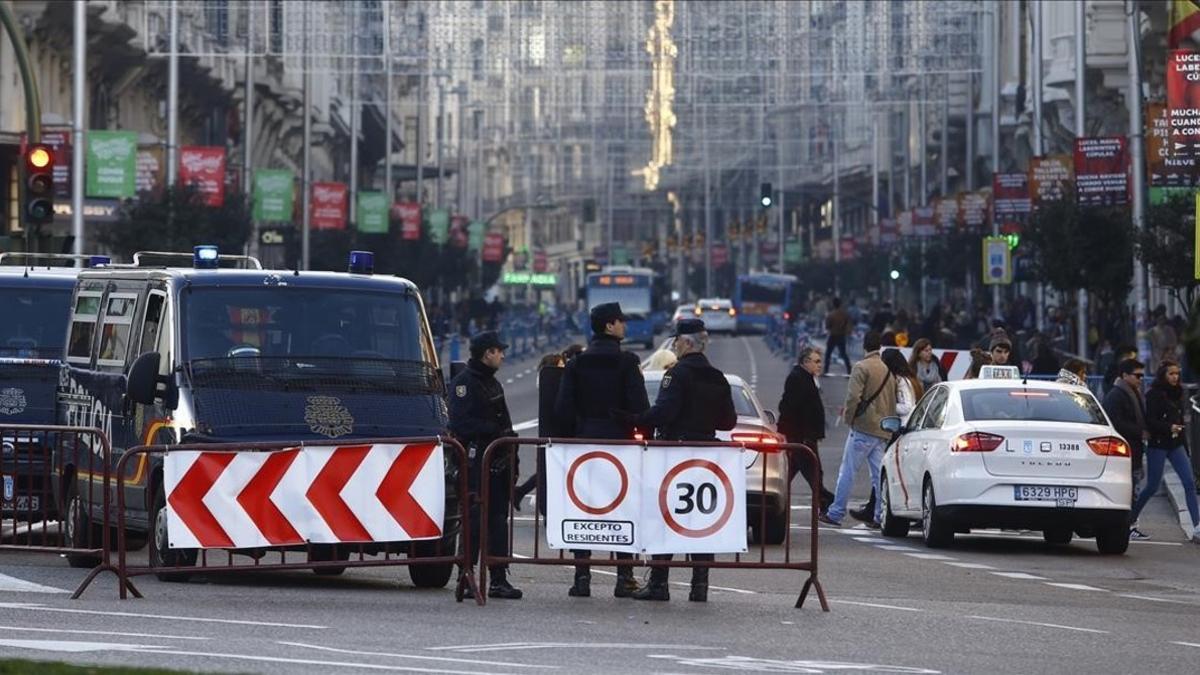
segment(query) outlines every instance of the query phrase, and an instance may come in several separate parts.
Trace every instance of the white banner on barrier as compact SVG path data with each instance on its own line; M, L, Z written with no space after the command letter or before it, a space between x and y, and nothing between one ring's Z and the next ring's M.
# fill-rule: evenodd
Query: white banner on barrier
M549 445L546 452L547 488L547 538L551 548L582 549L636 553L719 553L747 551L744 449L734 448Z

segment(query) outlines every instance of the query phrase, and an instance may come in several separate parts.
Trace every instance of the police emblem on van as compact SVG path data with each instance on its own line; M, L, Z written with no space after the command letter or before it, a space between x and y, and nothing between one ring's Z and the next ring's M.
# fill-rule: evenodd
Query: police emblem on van
M27 401L25 397L23 389L17 388L5 388L0 393L0 414L11 415L15 415L24 411L27 405Z
M353 429L354 419L347 408L342 405L340 398L329 396L309 396L307 400L305 415L305 421L313 432L331 438L336 438L351 433Z

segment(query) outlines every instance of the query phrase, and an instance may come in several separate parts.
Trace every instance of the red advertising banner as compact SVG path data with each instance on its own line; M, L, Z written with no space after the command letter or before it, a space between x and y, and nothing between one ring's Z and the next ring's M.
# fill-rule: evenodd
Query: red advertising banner
M1025 222L1032 209L1032 202L1030 197L1028 177L1028 173L998 173L993 176L993 217L1000 222Z
M213 146L180 146L178 182L182 185L191 185L197 191L205 205L213 207L223 206L225 193L225 176L226 154L225 148Z
M713 267L721 267L729 263L728 248L725 243L714 243L711 248L711 263Z
M1128 160L1125 137L1078 138L1075 142L1074 156L1077 202L1079 206L1106 206L1127 204L1129 199Z
M1071 157L1066 155L1056 155L1044 157L1034 157L1030 159L1029 178L1029 192L1032 199L1033 208L1038 208L1042 204L1061 201L1069 194L1072 188L1073 172Z
M421 239L421 226L422 216L420 204L416 202L397 202L392 205L392 219L399 222L401 239L411 241Z
M856 240L852 237L842 237L839 242L840 261L851 260L855 258L857 253L856 244Z
M314 230L341 230L346 228L347 220L348 196L348 186L342 183L330 182L314 182L312 186L311 203L311 223Z
M533 260L533 273L543 273L547 272L549 267L547 253L543 250L538 249L534 251Z
M760 262L764 265L769 266L778 264L780 252L778 240L772 241L764 240L760 242L759 249Z
M1169 131L1170 153L1174 155L1192 156L1200 154L1200 52L1188 50L1171 50L1168 54L1166 71L1167 113Z
M878 225L879 237L879 243L886 246L898 243L900 233L899 228L899 224L895 219L885 218L880 220Z
M1166 106L1160 102L1148 102L1145 107L1146 160L1148 180L1151 187L1192 187L1200 184L1200 155L1181 155L1173 152L1170 139L1170 129Z
M899 233L902 236L911 236L914 234L913 229L913 215L911 210L907 211L904 211L898 214L896 220Z
M484 244L482 248L481 254L483 262L494 263L498 263L502 261L504 256L504 238L502 234L498 232L490 232L485 235Z
M936 229L936 212L933 206L922 206L912 209L912 231L915 236L934 236L937 234Z
M937 199L934 204L936 216L935 217L939 232L944 234L953 232L958 229L959 217L959 199L957 196Z

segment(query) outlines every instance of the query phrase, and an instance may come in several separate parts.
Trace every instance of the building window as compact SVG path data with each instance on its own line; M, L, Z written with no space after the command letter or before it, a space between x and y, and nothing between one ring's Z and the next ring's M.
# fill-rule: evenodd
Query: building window
M483 79L484 55L484 44L483 40L477 38L472 41L471 46L471 66L474 80L478 81Z
M204 13L206 28L217 44L223 47L227 46L229 34L228 27L229 13L228 0L207 0L204 4Z
M283 37L284 33L283 18L283 9L282 0L271 0L269 9L270 37L270 52L276 54L281 54L283 51Z

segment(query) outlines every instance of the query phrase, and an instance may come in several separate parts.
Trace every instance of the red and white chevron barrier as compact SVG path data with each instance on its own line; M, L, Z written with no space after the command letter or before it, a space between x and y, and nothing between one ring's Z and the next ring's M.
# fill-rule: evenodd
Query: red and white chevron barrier
M268 452L224 452L190 451L167 452L163 461L169 545L180 548L245 548L317 543L393 542L441 537L445 503L443 447L438 442L406 445L367 445L294 448Z

